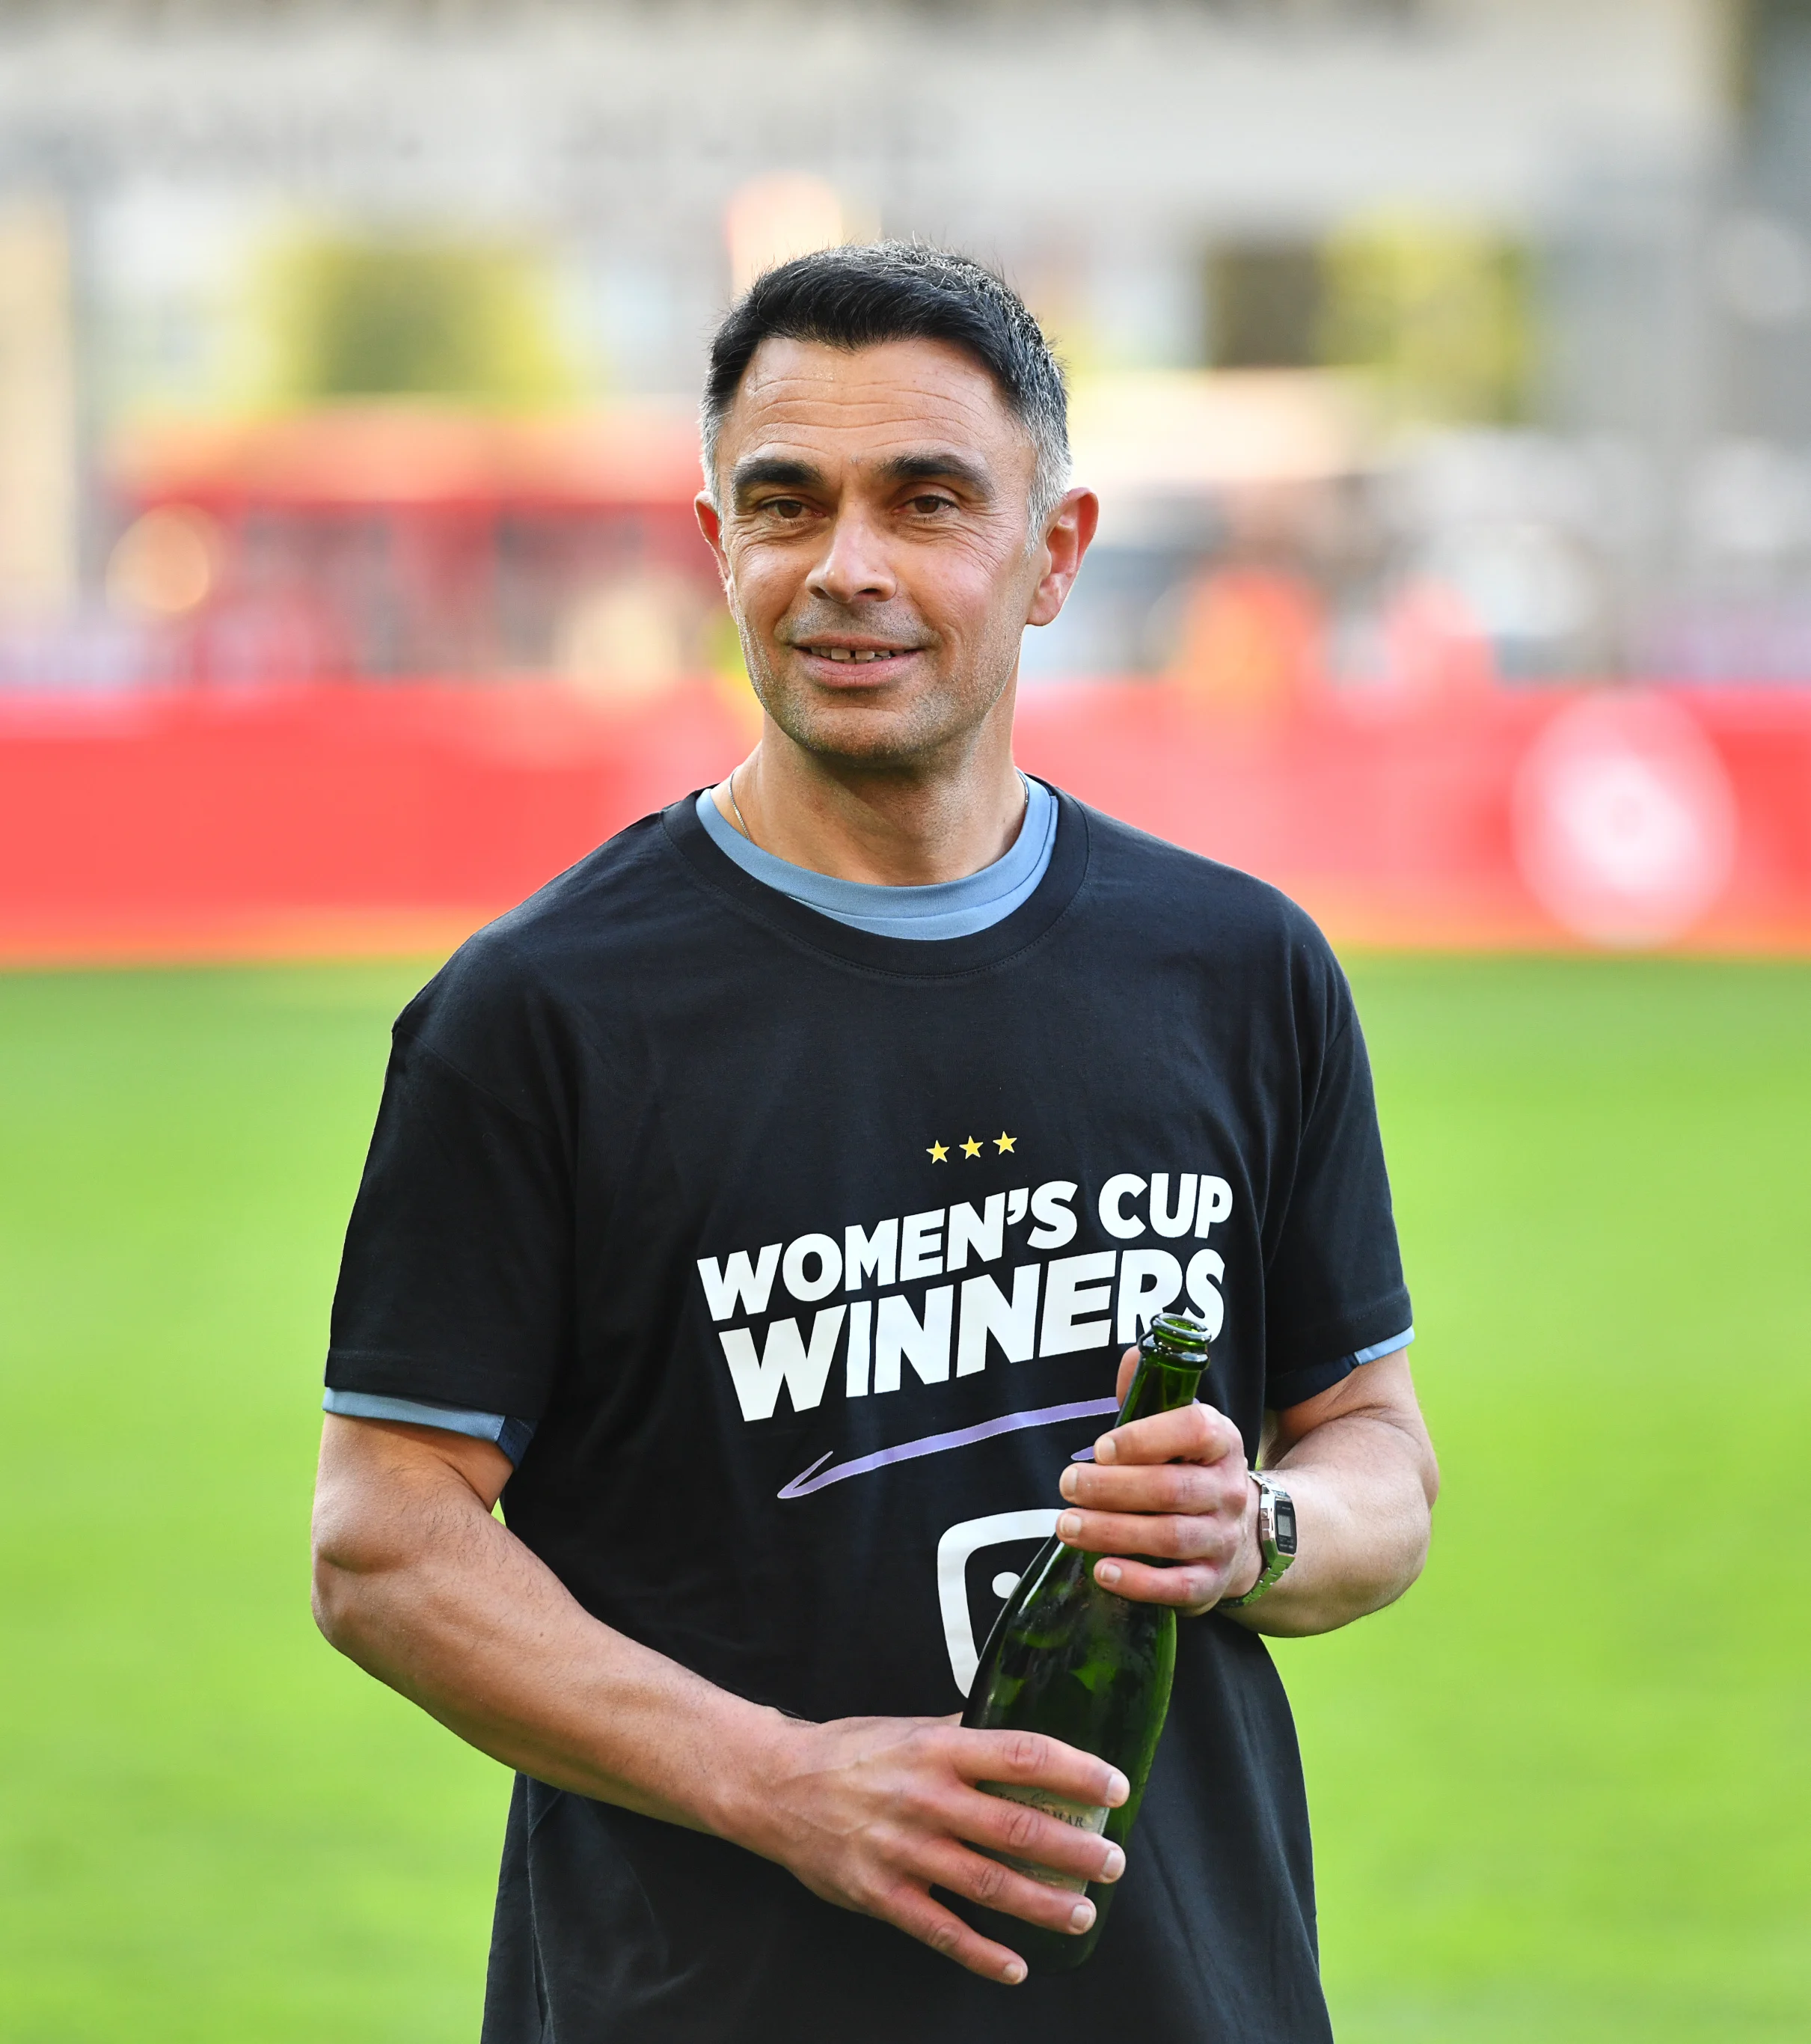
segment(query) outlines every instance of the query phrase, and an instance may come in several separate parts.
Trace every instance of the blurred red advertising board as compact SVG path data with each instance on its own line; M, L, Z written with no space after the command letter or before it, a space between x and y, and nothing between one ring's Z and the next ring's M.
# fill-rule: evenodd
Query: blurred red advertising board
M704 680L637 705L610 707L558 684L351 686L0 697L0 959L14 964L357 955L445 949L636 817L722 775L750 742L746 697ZM1342 944L1482 948L1638 947L1811 953L1811 691L1497 691L1441 706L1329 697L1280 716L1210 712L1168 685L1104 681L1028 690L1019 714L1021 763L1102 808L1158 835L1257 873L1297 897Z
M1207 713L1167 689L1093 686L1040 694L1020 712L1021 763L1153 832L1261 875L1303 902L1342 944L1445 948L1671 947L1710 951L1811 951L1811 690L1494 690L1442 703L1388 703L1327 697L1274 720Z

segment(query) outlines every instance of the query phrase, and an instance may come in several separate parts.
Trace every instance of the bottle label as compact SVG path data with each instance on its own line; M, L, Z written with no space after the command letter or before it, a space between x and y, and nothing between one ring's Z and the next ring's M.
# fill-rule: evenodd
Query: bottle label
M1064 1798L1038 1788L985 1781L976 1784L983 1792L1029 1807L1061 1822L1099 1836L1103 1832L1110 1812L1107 1807L1088 1805ZM1003 1852L990 1852L991 1857L1043 1884L1066 1892L1083 1892L1088 1884L1084 1877L1060 1873Z

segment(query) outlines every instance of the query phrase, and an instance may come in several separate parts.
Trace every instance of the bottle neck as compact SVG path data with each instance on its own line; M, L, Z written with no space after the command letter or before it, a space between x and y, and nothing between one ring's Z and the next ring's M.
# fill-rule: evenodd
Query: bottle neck
M1187 1406L1195 1400L1206 1359L1170 1354L1161 1349L1141 1348L1134 1378L1115 1425L1123 1425L1138 1419Z

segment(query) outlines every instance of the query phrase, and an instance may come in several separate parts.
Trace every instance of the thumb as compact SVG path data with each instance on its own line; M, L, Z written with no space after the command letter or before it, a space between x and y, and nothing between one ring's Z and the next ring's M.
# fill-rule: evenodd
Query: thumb
M1136 1347L1126 1349L1120 1360L1118 1370L1115 1395L1122 1406L1128 1393L1136 1370L1138 1352Z

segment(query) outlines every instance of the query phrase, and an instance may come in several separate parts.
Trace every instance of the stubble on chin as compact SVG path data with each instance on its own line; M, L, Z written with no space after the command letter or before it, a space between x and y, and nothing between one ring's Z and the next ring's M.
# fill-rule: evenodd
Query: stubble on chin
M747 663L755 694L771 721L796 745L814 757L882 768L922 766L966 746L1000 700L1011 678L976 684L941 679L888 701L861 702L827 697L808 682L776 672L769 663L750 659Z
M821 702L806 692L769 686L755 690L769 718L796 746L816 757L881 766L911 765L935 755L961 733L965 720L939 714L938 704L924 701L888 706Z

